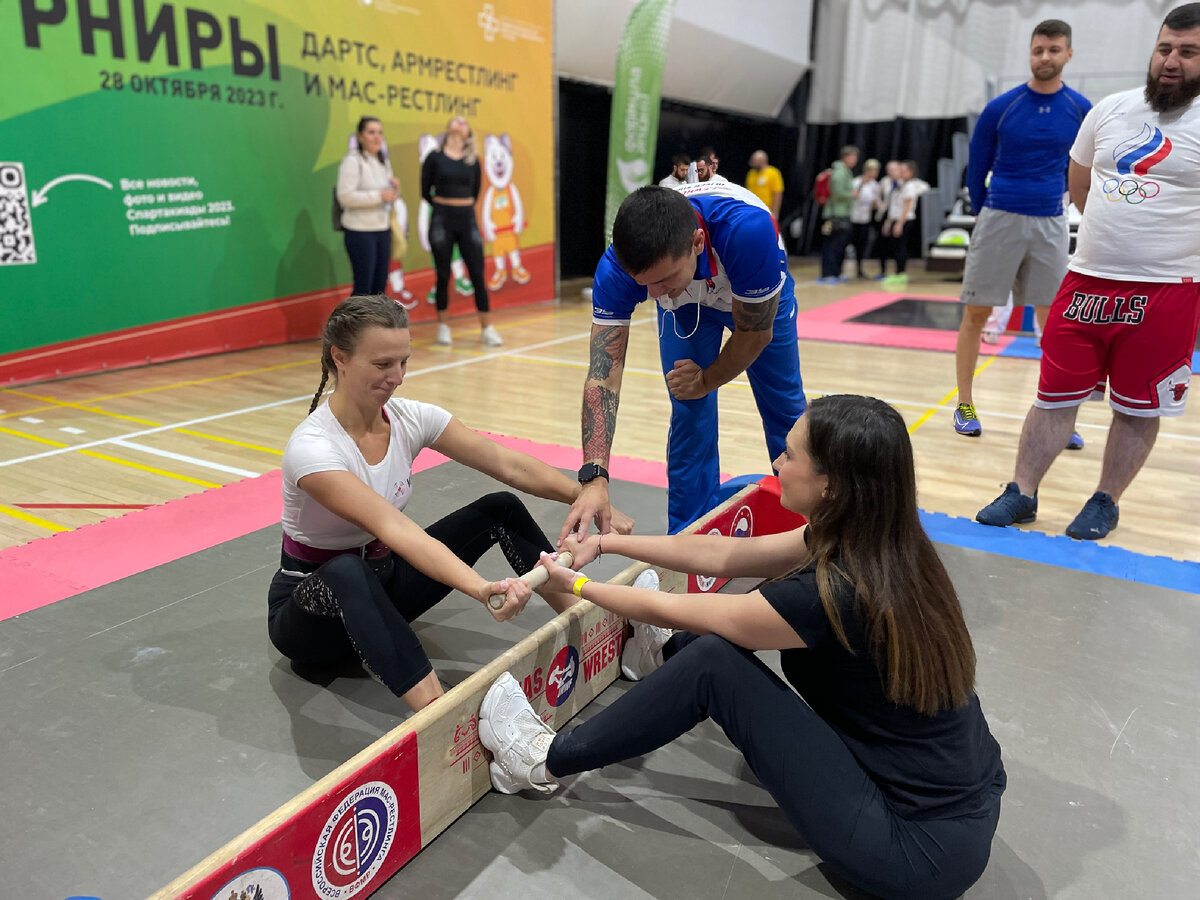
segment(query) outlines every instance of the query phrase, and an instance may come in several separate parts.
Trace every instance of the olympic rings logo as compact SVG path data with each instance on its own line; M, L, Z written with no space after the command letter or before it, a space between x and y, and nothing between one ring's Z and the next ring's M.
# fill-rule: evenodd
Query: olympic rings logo
M1103 181L1102 190L1110 202L1119 202L1123 199L1126 203L1139 204L1158 195L1161 189L1159 183L1152 181L1141 181L1131 178L1110 178Z

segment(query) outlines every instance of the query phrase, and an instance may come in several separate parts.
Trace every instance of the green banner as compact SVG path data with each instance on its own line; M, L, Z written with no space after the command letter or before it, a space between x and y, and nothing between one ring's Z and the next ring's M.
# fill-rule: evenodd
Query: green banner
M651 182L656 147L662 74L665 62L668 37L676 0L641 0L630 13L618 50L611 117L605 219L606 242L611 241L612 227L618 207L629 193Z
M168 320L226 321L215 314L279 300L278 332L290 335L300 299L350 282L350 270L342 233L332 228L332 188L360 115L379 117L411 227L404 267L424 289L432 281L419 186L421 161L453 115L467 116L475 133L489 200L480 200L479 220L497 236L486 249L491 269L503 256L509 276L495 304L553 296L554 195L552 0L500 0L469 4L427 0L190 0L186 5L158 0L0 0L0 291L12 327L0 331L0 355L143 328ZM432 306L414 301L413 315L431 315Z

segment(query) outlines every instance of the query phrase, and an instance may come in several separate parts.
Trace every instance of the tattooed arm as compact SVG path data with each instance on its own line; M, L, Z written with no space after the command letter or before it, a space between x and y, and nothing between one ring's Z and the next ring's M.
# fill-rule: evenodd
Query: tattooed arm
M616 418L629 332L629 325L593 325L591 334L589 369L584 389L582 415L582 455L584 463L593 462L607 469L616 425ZM583 486L571 509L559 535L559 544L572 531L585 533L593 519L601 533L607 533L614 524L614 517L608 495L607 479L598 478ZM624 517L617 527L626 532L633 523Z
M667 386L676 400L698 399L732 380L750 366L772 339L774 319L777 311L779 294L766 301L748 304L734 298L732 305L732 313L735 329L711 365L702 371L693 360L676 360L672 371L667 374Z

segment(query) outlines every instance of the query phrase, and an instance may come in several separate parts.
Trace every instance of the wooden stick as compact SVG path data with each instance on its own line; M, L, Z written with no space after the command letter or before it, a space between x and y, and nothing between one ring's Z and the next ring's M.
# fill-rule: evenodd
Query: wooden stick
M549 574L546 568L539 565L519 578L533 588L540 587L547 579ZM507 597L503 594L492 594L489 598L489 604L492 609L498 610L502 608ZM569 568L573 562L573 554L569 551L561 551L558 555L557 564Z
M491 789L488 755L478 740L478 710L486 692L502 672L510 672L521 684L539 716L553 729L560 728L617 677L625 627L624 619L582 600L503 653L364 750L153 895L150 900L206 900L228 896L235 887L268 878L280 897L307 898L336 896L332 891L316 894L315 878L331 871L324 865L337 857L340 837L353 832L360 800L366 812L384 818L391 848L377 853L356 884L356 897L364 899ZM763 534L794 525L793 521L779 522L778 497L753 484L684 531L733 533L743 519L755 519L751 533ZM714 590L726 579L707 580L703 587L694 586L695 576L658 568L663 591ZM633 563L607 583L628 585L647 567L645 563Z

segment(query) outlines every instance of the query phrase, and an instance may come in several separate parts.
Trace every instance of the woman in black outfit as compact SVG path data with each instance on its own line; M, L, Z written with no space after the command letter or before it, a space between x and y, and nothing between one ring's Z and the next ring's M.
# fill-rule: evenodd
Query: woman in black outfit
M450 119L438 149L427 155L422 168L422 197L431 204L432 212L429 227L429 240L436 269L436 299L438 323L436 343L447 346L452 342L448 310L453 248L457 244L474 288L475 302L481 324L481 342L487 346L501 346L502 341L497 331L490 325L489 302L484 275L483 241L476 219L475 206L481 190L482 174L472 130L464 117Z
M671 594L598 583L543 558L553 585L636 622L632 643L657 648L664 628L678 628L661 649L665 662L622 696L574 730L555 734L536 716L511 674L502 676L487 693L480 710L479 739L493 752L492 783L502 791L553 790L555 779L648 753L710 718L720 725L809 847L844 879L881 897L923 900L958 897L980 877L988 861L1006 779L999 747L989 730L975 692L975 654L955 590L918 517L912 449L904 420L894 408L874 398L834 395L813 400L787 438L785 451L776 461L784 507L807 516L809 523L791 532L753 537L594 535L565 543L583 563L605 550L679 571L768 578L748 595ZM762 650L779 650L785 682L754 654Z

